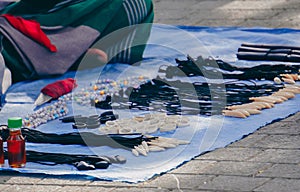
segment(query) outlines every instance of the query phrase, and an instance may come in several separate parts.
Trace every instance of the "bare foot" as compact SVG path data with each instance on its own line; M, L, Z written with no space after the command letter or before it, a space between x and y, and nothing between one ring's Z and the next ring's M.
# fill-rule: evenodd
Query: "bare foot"
M103 63L107 63L108 58L107 54L103 51L99 49L95 48L90 48L89 50L88 48L87 54L91 56L96 56L99 61Z
M103 51L99 49L95 48L91 48L89 49L88 49L85 55L81 61L80 65L78 66L78 70L82 70L86 69L93 68L105 65L108 61L108 57L106 53Z

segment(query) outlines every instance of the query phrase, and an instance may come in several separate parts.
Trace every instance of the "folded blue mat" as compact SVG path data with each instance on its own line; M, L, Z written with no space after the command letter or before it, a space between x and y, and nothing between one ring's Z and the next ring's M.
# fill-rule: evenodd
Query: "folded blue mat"
M204 27L168 26L155 24L153 28L149 42L144 55L144 60L142 64L137 66L132 66L125 64L112 64L101 67L75 73L70 72L60 77L49 79L43 79L35 81L17 83L10 88L5 96L5 104L0 113L0 124L5 124L8 117L17 116L23 117L34 110L33 103L39 94L42 87L59 79L73 77L77 79L79 89L89 86L94 80L108 78L116 80L128 77L142 75L154 79L158 74L158 69L165 65L176 65L174 58L185 59L188 54L194 57L200 56L217 58L238 66L253 66L267 63L271 64L276 62L240 61L236 59L237 48L243 43L283 44L296 46L300 44L300 30L286 29L248 28L224 27ZM108 147L91 147L72 145L35 144L31 143L26 143L26 149L42 152L73 154L85 154L90 155L94 154L114 156L121 155L127 158L127 163L122 165L111 165L107 170L79 171L71 165L63 165L49 166L36 163L27 163L26 168L12 169L5 167L0 170L9 170L24 173L37 173L53 175L69 175L86 176L111 181L140 182L169 171L189 161L193 158L205 152L224 147L229 144L238 140L260 128L274 121L285 118L299 111L300 107L300 95L295 98L264 111L259 115L254 115L244 119L233 118L216 115L210 117L204 116L190 116L191 126L176 129L177 131L155 134L161 136L191 141L189 145L184 145L161 152L152 152L146 157L142 156L136 157L129 151L122 149L115 149ZM69 133L74 131L69 124L63 124L58 120L54 120L46 124L39 126L37 130L47 133ZM85 107L75 104L69 104L70 114L101 114L102 110L89 107ZM122 119L145 113L144 111L131 110L115 110ZM200 81L197 77L189 78L183 77L178 79L184 81Z

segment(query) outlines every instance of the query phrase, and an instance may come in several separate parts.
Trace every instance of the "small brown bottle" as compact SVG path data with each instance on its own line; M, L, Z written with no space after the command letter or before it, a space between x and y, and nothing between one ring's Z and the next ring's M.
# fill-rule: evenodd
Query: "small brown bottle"
M21 132L22 122L22 118L16 117L12 118L9 118L8 121L9 132L9 136L7 140L8 159L8 163L11 168L20 168L25 166L26 162L26 158L25 141L24 137L23 137Z
M3 141L1 137L0 138L0 167L3 167L4 165L4 156L3 145Z

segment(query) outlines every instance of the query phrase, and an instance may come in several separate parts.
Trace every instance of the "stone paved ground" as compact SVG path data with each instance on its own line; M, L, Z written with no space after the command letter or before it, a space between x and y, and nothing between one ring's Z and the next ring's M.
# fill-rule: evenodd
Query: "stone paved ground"
M267 126L259 130L253 134L225 148L214 151L203 155L173 171L143 183L136 184L118 183L98 181L80 180L71 178L67 178L29 175L31 176L5 174L0 175L0 192L15 192L20 191L24 192L43 191L71 192L120 191L192 191L248 191L263 192L300 191L300 129L298 126L300 122L300 113L284 120ZM155 6L156 17L155 21L159 23L178 25L223 26L259 26L276 28L279 27L300 28L300 0L183 0L154 0Z

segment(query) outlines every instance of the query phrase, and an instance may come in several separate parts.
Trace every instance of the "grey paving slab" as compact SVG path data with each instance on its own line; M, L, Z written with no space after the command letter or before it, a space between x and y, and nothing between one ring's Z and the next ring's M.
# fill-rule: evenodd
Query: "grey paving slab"
M250 135L228 146L228 147L243 148L248 148L252 147L258 142L264 140L268 137L268 135L252 134L250 134Z
M44 177L34 176L16 176L12 177L4 183L9 184L21 184L26 185L35 184L42 180L43 178Z
M52 186L38 185L12 185L2 191L3 192L54 192L62 188L61 186L56 186L50 185Z
M300 135L270 135L265 138L265 139L257 141L257 142L252 145L252 147L268 148L272 148L289 149L299 149L300 147Z
M52 177L46 177L36 182L36 184L50 185L54 184L55 185L64 185L62 186L71 185L75 185L84 186L89 184L93 181L85 180L83 180L71 178L61 177L58 176L54 178Z
M251 191L258 187L263 185L265 183L271 179L265 178L246 177L234 176L219 176L204 184L198 186L198 189L206 189L218 191L229 191L233 192L234 191L238 192L247 191Z
M296 150L278 149L269 149L264 151L252 158L247 161L251 161L258 162L273 163L294 164L299 164L300 162L300 150Z
M271 0L265 1L259 0L261 1L253 0L243 0L245 1L240 0L238 1L230 1L222 6L223 7L219 7L219 9L237 9L241 10L250 9L260 9L264 10L277 9L285 9L294 8L294 6L299 5L299 1L297 2L298 1L279 0Z
M299 0L298 2L286 3L286 7L287 5L288 7L289 8L284 11L280 11L278 15L277 15L273 18L272 19L289 18L289 20L287 20L287 23L292 20L300 19L299 18L300 16L299 15L296 11L292 11L294 10L298 8L299 8L300 4ZM281 10L283 9L278 9Z
M224 18L222 19L209 19L199 20L194 23L194 25L199 26L205 26L220 27L224 27L241 26L245 26L239 24L244 22L244 20L242 19L230 19Z
M246 19L248 20L244 20L236 24L236 26L249 27L258 27L275 28L290 28L299 29L300 27L298 21L291 21L288 25L285 19L273 20L267 21L269 20L264 20Z
M253 148L236 148L230 147L232 148L223 148L215 150L213 153L207 153L196 158L198 160L205 160L220 161L224 160L228 161L232 160L233 161L244 161L248 159L252 158L262 152L262 150L261 149Z
M267 134L275 134L286 135L284 134L291 135L298 135L300 134L300 130L298 126L299 125L297 121L281 121L272 124L266 127L264 127L257 131L256 133Z
M84 188L76 186L67 186L63 187L57 190L56 192L109 192L116 191L116 188L112 188L96 187L84 187Z
M203 10L197 11L199 10L193 11L190 15L190 17L197 20L203 20L207 19L214 20L221 20L231 18L229 19L241 20L245 20L250 18L254 20L263 20L267 17L272 17L279 14L277 10L266 10L252 9L246 10L240 11L242 10L228 9L221 10L217 9L212 9L214 10Z
M299 192L300 187L300 183L298 179L282 179L276 178L267 182L263 185L259 187L254 190L256 192L271 192L278 191L295 192Z
M1 175L0 178L0 184L4 184L12 178L12 176L5 175Z
M3 191L10 187L12 185L6 184L0 184L0 190Z
M172 173L189 174L198 174L205 173L207 169L208 169L218 162L214 161L210 161L200 160L195 160L188 163L187 163L182 166L178 168L173 171L172 172Z
M299 1L279 0L266 1L260 0L232 1L234 0L214 0L198 1L192 0L177 2L179 1L168 1L154 0L156 15L155 22L179 25L177 24L186 25L223 26L245 26L252 27L259 26L276 28L281 27L288 27L295 28L299 27L299 15L296 8L299 7Z
M199 0L197 4L190 4L190 7L194 7L194 9L196 9L200 11L205 10L222 9L222 7L226 6L227 5L233 1L231 0L202 0L203 1Z
M122 191L131 192L162 192L177 191L175 190L164 189L157 187L159 188L144 188L132 187L122 188L118 187L120 188L114 188L110 191L119 192L124 192Z
M206 183L214 178L216 176L198 175L191 175L171 174L166 174L164 175L159 177L153 180L147 182L142 185L145 187L158 187L164 189L193 190L198 189L198 186Z
M139 185L140 184L136 184L121 182L115 182L99 181L94 181L88 184L88 186L94 187L98 186L99 187L115 187L113 186L124 187L122 188L127 187L138 187Z
M295 114L282 120L282 122L289 122L287 121L293 122L300 123L300 113L299 112Z
M244 147L255 148L268 149L272 148L285 149L299 149L300 143L300 135L268 135L253 133L255 134L250 135L242 140L239 141L231 145L231 147Z
M224 161L226 162L222 161L224 162L219 162L208 168L204 171L204 174L221 175L227 175L246 176L254 176L258 174L271 167L273 165L269 163L248 162Z
M270 169L265 170L257 175L258 176L274 178L285 178L296 179L300 179L300 165L298 164L276 164L269 168Z

